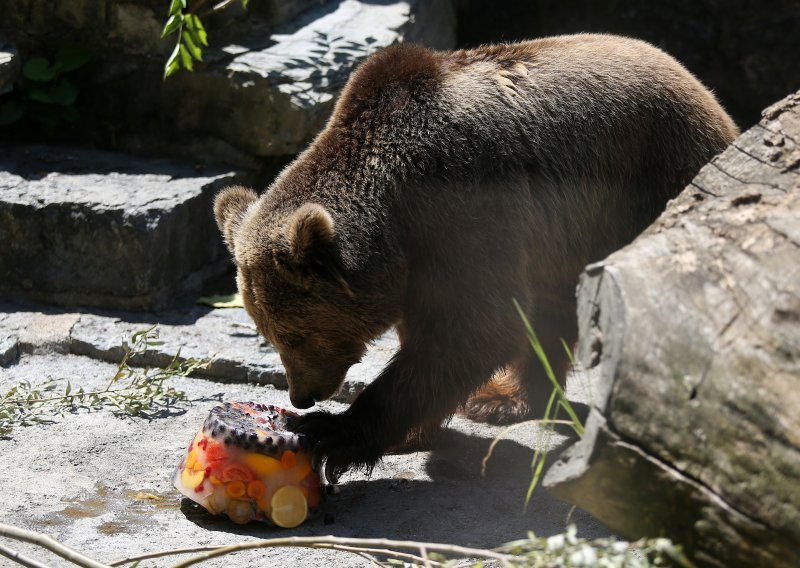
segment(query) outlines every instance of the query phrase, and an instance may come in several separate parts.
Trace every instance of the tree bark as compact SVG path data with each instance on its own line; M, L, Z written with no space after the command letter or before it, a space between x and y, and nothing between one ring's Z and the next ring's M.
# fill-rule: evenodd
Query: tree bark
M549 470L544 483L555 494L588 510L604 523L628 538L665 535L681 545L699 564L713 566L800 566L800 91L765 110L763 118L706 167L642 236L629 246L586 269L578 290L580 340L577 355L584 368L599 367L600 385L587 420L587 433Z

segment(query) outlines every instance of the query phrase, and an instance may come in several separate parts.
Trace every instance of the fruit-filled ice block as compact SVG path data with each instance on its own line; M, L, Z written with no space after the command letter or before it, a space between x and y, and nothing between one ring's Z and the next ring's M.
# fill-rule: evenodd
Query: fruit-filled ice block
M284 528L295 527L318 513L322 494L319 475L312 467L307 438L286 430L287 419L298 415L279 407L248 402L228 402L212 409L204 424L191 443L173 476L173 483L179 491L214 514L225 514L234 522L242 524L255 520L267 521Z

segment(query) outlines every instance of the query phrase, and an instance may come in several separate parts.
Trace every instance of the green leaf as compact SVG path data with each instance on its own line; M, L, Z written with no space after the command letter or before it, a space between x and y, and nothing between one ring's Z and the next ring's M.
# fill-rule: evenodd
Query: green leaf
M7 125L18 121L24 116L26 107L22 104L14 100L7 100L0 105L0 125Z
M193 71L193 63L192 58L189 52L182 42L180 45L180 55L181 61L184 67L185 68L190 71Z
M201 297L197 299L197 303L210 306L216 308L243 308L244 306L242 298L238 293L227 295L214 295Z
M59 49L55 54L54 58L55 62L54 66L56 71L61 73L73 71L83 66L89 62L91 57L88 51L80 48L73 47Z
M176 72L180 67L180 61L179 57L181 44L179 40L174 49L172 53L168 59L165 65L164 80L170 76Z
M184 21L184 15L180 13L170 16L162 32L162 38L163 38L171 34L180 28L181 25Z
M56 76L56 72L47 60L43 58L33 58L26 63L23 68L23 73L24 77L30 80L40 82L45 82L51 80Z
M186 48L194 59L202 62L202 52L201 48L196 45L193 40L190 33L186 29L182 34L183 43Z
M34 84L28 84L23 89L31 100L47 104L53 104L53 101L49 93L49 89L46 89L42 86Z
M189 14L186 19L187 27L196 45L208 46L207 39L207 33L199 17L193 14Z
M171 16L179 13L186 8L186 0L172 0L169 10L168 16L169 15Z
M76 88L71 83L65 79L62 79L55 85L49 89L48 93L52 101L58 104L66 106L71 105L75 102L78 92Z
M68 380L66 387L65 388L65 396L67 396L70 394L71 390L71 384Z
M249 0L241 0L242 5L244 9L247 9L249 4Z

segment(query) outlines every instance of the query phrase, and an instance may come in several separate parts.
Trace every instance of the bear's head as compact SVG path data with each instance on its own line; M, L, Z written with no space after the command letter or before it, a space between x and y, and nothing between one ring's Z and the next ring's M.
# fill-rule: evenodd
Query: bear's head
M277 348L286 370L292 404L298 408L309 408L317 401L329 398L339 389L350 366L359 361L366 350L366 343L380 333L347 283L332 216L322 205L310 203L288 210L272 207L260 200L254 191L240 187L228 187L217 195L214 206L216 220L237 267L237 283L245 308L254 321L259 332Z

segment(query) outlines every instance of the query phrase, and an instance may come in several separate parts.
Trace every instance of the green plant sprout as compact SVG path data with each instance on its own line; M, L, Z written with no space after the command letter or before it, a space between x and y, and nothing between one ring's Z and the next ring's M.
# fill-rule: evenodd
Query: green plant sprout
M132 359L163 343L158 340L158 333L155 325L134 333L130 338L130 342L123 340L121 344L123 355L113 376L103 389L96 390L74 389L70 381L63 379L50 379L36 386L27 381L22 381L0 396L0 435L10 434L14 427L45 422L50 418L80 409L97 410L110 407L116 414L147 417L154 411L173 408L178 402L187 400L185 393L165 384L171 378L184 377L199 369L207 367L212 359L180 358L180 349L165 368L138 368L130 366Z
M164 78L167 78L182 68L191 72L194 68L194 61L202 62L203 48L208 46L206 30L202 23L201 18L209 14L220 11L233 4L236 0L223 0L204 12L197 15L201 8L206 4L208 0L199 0L193 3L192 7L187 9L187 0L171 0L168 14L168 18L162 33L162 39L174 33L178 39L175 47L164 66ZM239 0L244 9L248 8L249 0Z
M532 495L542 476L548 453L548 447L555 425L560 424L570 426L580 438L584 433L584 427L566 396L564 389L556 378L543 347L521 307L515 298L514 305L525 326L529 342L537 357L544 369L545 373L553 388L542 419L526 421L507 427L495 437L482 461L482 475L485 475L487 464L498 442L509 433L515 429L533 424L544 425L544 438L535 451L531 464L533 476L526 495L524 506L525 510L530 502ZM561 342L573 367L575 362L570 348L562 338ZM559 410L565 410L568 419L559 419Z
M571 426L578 436L582 437L584 433L584 427L567 398L564 390L555 375L539 340L525 314L515 298L514 304L525 326L530 344L543 367L546 375L553 388L547 404L542 422L544 426L546 439L544 444L540 444L535 451L532 462L533 476L526 495L525 508L529 505L533 492L538 485L542 475L548 452L546 448L556 424L559 423L558 416L559 410L563 409L567 413L569 420L563 422ZM574 364L571 352L562 339L562 345L566 350L571 362Z
M63 48L56 51L52 61L42 57L31 58L23 65L21 88L14 91L0 106L0 126L15 123L27 115L48 126L55 127L64 121L73 122L78 119L78 113L74 106L78 93L78 88L65 76L84 66L90 59L89 52L79 48Z

